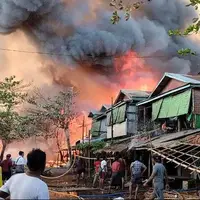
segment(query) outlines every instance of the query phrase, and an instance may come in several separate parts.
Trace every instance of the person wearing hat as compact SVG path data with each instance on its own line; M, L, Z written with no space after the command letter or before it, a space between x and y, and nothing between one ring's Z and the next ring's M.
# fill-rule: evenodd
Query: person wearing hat
M164 178L166 182L166 189L169 189L167 173L166 169L162 163L161 162L161 157L157 155L154 155L152 159L153 165L154 163L153 170L153 171L150 177L144 184L144 186L148 186L146 185L153 180L153 185L154 189L152 199L157 198L159 200L164 200L164 193L163 195L164 187Z
M12 165L11 154L7 154L6 157L6 159L1 162L2 172L2 178L4 182L10 178L11 176L11 169Z

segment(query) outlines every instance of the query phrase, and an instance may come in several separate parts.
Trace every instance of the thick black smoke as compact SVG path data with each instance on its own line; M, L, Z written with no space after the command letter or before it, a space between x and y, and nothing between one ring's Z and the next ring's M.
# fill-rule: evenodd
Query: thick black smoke
M161 72L166 71L184 73L196 73L198 70L199 57L178 57L177 50L181 48L190 47L200 53L199 43L194 43L191 39L172 37L168 37L168 29L183 28L186 24L194 15L194 10L186 7L187 1L179 0L153 0L137 11L129 21L122 20L116 25L112 25L109 20L112 12L105 8L109 2L101 0L98 1L90 0L0 0L0 33L7 34L25 26L35 37L41 49L52 53L53 54L59 54L55 58L71 66L76 64L83 60L92 61L105 65L111 65L113 60L111 57L122 54L131 49L142 55L154 57L146 59L147 64L151 64L157 70ZM102 58L92 59L100 56Z

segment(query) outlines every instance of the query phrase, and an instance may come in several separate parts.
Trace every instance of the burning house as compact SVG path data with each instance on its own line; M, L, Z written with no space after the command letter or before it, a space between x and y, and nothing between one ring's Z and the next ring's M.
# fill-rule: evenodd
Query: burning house
M199 162L200 158L199 148L200 120L199 121L200 113L199 101L200 93L200 75L195 76L170 73L165 73L155 89L146 100L137 104L138 108L138 116L140 122L138 126L139 130L143 129L142 134L132 140L128 150L133 149L140 152L146 151L145 155L147 155L147 151L149 151L149 161L145 161L148 165L150 176L151 162L151 153L157 154L162 157L168 171L173 186L174 181L172 180L176 180L176 185L174 187L179 187L177 183L183 184L185 182L191 181L194 179L199 179L198 175L200 172Z
M131 141L130 136L137 134L137 128L138 120L136 103L143 100L147 98L149 94L148 92L124 89L119 91L119 93L113 105L102 114L93 119L93 124L98 123L100 124L100 122L104 124L104 132L106 129L106 140L109 141L112 139L115 141L115 144L109 145L103 149L101 150L108 152L122 151L128 148L128 143ZM100 126L95 126L99 128L97 132L98 134L100 129L102 133ZM93 125L91 131L93 134L94 127ZM106 124L105 122L104 120L106 120Z

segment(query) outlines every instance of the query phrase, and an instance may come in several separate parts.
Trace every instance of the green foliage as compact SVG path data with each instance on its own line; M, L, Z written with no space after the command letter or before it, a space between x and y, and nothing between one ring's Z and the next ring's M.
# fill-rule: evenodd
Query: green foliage
M112 24L117 24L120 20L121 18L119 17L118 10L123 10L124 12L124 18L126 21L130 19L132 10L135 10L140 8L143 3L144 5L144 2L142 1L140 1L128 4L129 5L124 5L122 0L113 0L110 2L110 6L114 7L116 9L113 13L110 20Z
M200 25L200 21L199 17L195 17L197 18L193 18L193 24L190 24L183 32L179 30L175 29L177 30L169 30L168 34L170 35L168 36L186 36L192 34L197 34L199 33ZM195 52L188 48L184 49L182 49L178 50L178 54L182 56L191 55L196 55L196 52ZM200 4L200 0L190 0L190 3L187 5L185 6L192 6L196 9L194 10L198 10Z
M77 94L70 89L68 89L64 91L61 91L56 95L51 98L50 97L46 98L38 91L36 91L34 97L32 97L29 101L34 107L34 109L30 110L33 121L37 122L38 124L38 128L41 129L42 127L46 128L48 123L50 125L47 127L54 126L55 126L62 129L68 128L69 124L74 117L76 116L75 109L75 105L74 98Z
M6 144L8 144L15 140L20 140L25 138L29 136L26 131L22 132L18 131L21 129L25 130L26 129L26 125L22 124L22 121L27 117L21 115L18 110L18 106L19 106L24 102L25 102L29 94L24 91L24 88L28 87L26 86L28 85L23 85L23 81L17 81L15 80L15 76L11 76L11 77L5 79L4 81L0 82L0 139Z
M121 18L119 16L117 11L114 11L112 16L110 20L112 24L117 24Z
M91 142L90 145L87 141L87 143L81 143L76 146L77 149L83 151L86 149L88 149L90 147L92 151L96 151L105 147L106 143L103 141L97 141L95 142Z
M123 3L123 0L117 1L118 0L113 0L110 2L110 6L114 7L116 9L113 13L110 20L112 24L117 24L120 20L121 19L119 15L118 14L118 10L124 10L125 12L125 20L129 20L131 15L131 11L135 9L139 9L144 2L143 1L139 1L132 4L126 5L126 7ZM198 17L196 17L192 19L193 24L190 24L184 31L178 30L180 29L170 30L168 32L169 36L186 36L192 34L197 34L199 33L200 25L200 18ZM184 48L186 49L179 49L177 53L182 56L191 55L196 55L196 52L195 52L188 48ZM190 0L190 3L185 6L189 7L187 6L193 6L195 10L199 10L200 0ZM147 0L149 1L151 0Z
M188 48L184 48L186 49L182 49L178 50L178 54L182 56L191 55L196 55L196 52L195 52Z

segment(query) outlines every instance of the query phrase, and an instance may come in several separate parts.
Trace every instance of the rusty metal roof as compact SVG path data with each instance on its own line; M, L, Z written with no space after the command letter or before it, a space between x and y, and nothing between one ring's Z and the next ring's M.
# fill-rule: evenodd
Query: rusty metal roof
M124 96L127 97L128 100L134 100L134 98L147 98L150 94L149 92L136 90L128 89L121 89L115 101L115 103L119 103L118 102L122 100L120 99Z
M178 81L182 82L186 84L200 84L200 75L196 75L196 76L181 74L171 73L165 73L163 77L161 79L157 85L155 89L151 94L149 97L150 98L159 94L159 93L162 89L162 88L166 86L166 85L169 81L170 79L174 79Z

